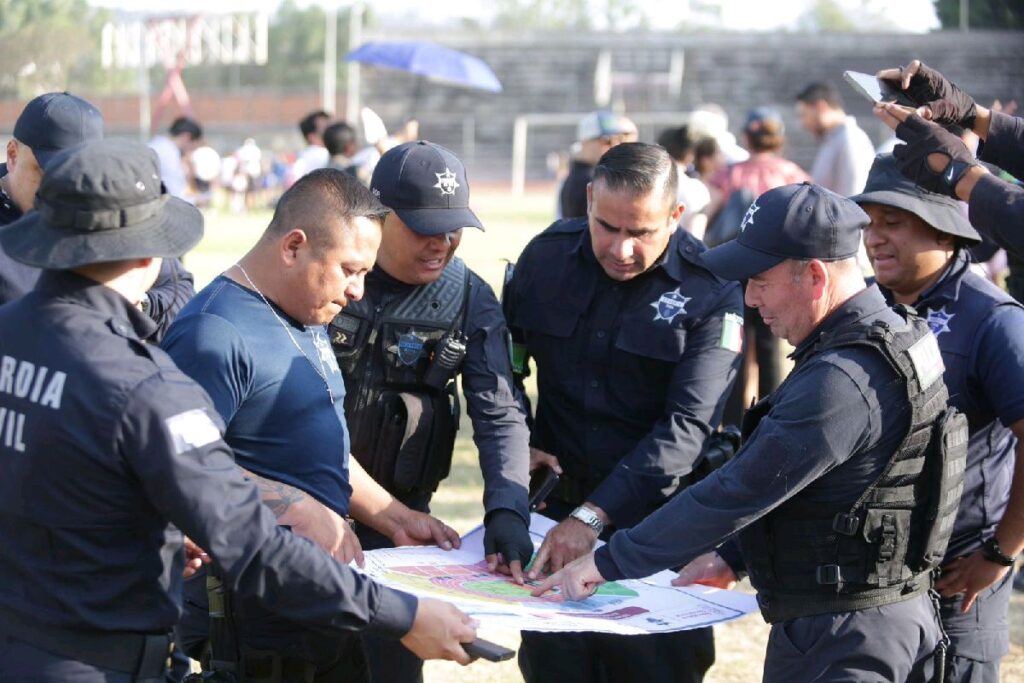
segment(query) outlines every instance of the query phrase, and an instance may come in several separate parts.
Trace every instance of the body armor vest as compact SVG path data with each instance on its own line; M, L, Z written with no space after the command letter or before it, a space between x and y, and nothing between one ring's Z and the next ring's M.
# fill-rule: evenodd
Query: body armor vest
M895 308L911 324L896 332L884 321L860 322L823 335L816 349L790 374L790 379L816 355L844 348L869 348L881 354L904 388L911 410L910 423L903 439L880 474L852 504L812 502L799 493L740 533L739 540L764 619L771 623L818 614L852 611L906 600L932 587L932 570L941 562L953 527L963 486L967 439L966 418L948 405L948 393L941 379L943 369L936 342L923 321L911 316L905 306ZM744 439L750 438L761 418L771 410L771 395L754 406L744 419Z
M465 354L464 330L470 289L469 270L459 258L453 258L437 281L413 288L409 294L386 301L379 291L367 290L363 299L347 306L329 325L330 339L346 384L345 412L351 439L353 456L376 481L399 498L412 493L432 493L449 472L460 410L455 380Z

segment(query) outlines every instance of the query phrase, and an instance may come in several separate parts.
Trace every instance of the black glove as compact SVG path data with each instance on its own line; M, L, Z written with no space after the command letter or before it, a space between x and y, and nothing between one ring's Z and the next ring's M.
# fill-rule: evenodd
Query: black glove
M912 114L895 128L896 135L907 144L896 146L892 151L901 172L921 187L930 191L956 198L955 187L966 171L976 164L976 160L961 139L933 122L926 121L916 114ZM928 155L938 153L948 157L949 161L940 172L933 171L928 164Z
M499 509L490 513L486 525L484 541L485 555L500 553L503 557L505 563L519 560L524 571L532 557L534 549L526 522L515 512L505 509Z
M918 106L927 106L931 109L934 122L960 125L969 130L973 129L977 113L977 107L974 100L939 72L929 67L922 62L917 73L911 77L910 85L903 92ZM898 90L901 85L899 81L889 81Z

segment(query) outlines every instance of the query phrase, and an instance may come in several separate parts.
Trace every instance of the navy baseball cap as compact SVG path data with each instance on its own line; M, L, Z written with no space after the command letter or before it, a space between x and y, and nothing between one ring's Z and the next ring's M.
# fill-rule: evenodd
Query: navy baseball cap
M962 238L971 245L982 243L982 238L965 216L960 202L950 197L931 192L920 187L900 171L893 156L889 154L877 155L870 170L863 192L850 198L859 205L869 203L895 207L916 215L937 231Z
M14 138L31 149L40 167L44 167L56 153L85 142L102 138L104 133L104 121L98 109L83 99L65 92L53 92L38 96L28 103L16 121L13 133Z
M469 206L469 185L463 164L451 151L439 145L422 140L403 144L389 150L381 157L374 170L371 181L371 191L411 229L421 235L430 236L443 234L467 227L484 228Z
M861 230L871 222L867 214L853 201L815 184L803 183L782 186L763 193L749 207L742 221L738 238L700 254L703 262L715 275L728 280L744 280L764 272L788 259L817 259L825 261L836 261L854 257L858 252L862 237Z

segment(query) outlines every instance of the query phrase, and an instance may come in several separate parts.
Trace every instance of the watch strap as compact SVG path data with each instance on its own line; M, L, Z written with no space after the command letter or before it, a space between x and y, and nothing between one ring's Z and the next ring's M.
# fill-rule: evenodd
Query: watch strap
M604 528L604 524L595 512L584 506L579 506L570 513L570 516L582 522L591 528L600 536Z
M982 554L987 560L1006 567L1011 567L1014 565L1016 558L1006 555L999 546L997 539L993 536L986 540L982 546Z

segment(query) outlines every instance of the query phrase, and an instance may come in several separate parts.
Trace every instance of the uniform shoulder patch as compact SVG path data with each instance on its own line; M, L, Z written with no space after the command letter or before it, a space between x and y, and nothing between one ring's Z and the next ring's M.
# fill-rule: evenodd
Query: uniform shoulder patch
M728 312L723 316L722 330L719 347L725 349L738 353L742 352L743 336L743 320L742 316L734 312Z
M221 438L220 430L207 413L201 409L193 409L175 415L165 419L165 425L174 445L175 454L179 454L205 446L216 441Z
M933 334L929 333L913 344L907 351L918 379L922 388L926 388L942 376L945 369L936 338Z

